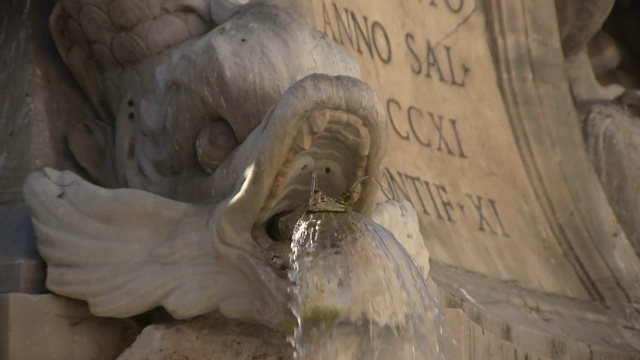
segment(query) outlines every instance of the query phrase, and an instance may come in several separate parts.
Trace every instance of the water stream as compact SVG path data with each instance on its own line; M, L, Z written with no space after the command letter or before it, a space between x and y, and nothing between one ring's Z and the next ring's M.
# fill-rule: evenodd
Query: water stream
M293 301L292 310L299 322L292 340L296 359L443 359L441 317L421 271L403 247L387 229L367 218L350 210L348 202L320 198L317 194L308 209L296 224L292 240L291 265L289 273Z

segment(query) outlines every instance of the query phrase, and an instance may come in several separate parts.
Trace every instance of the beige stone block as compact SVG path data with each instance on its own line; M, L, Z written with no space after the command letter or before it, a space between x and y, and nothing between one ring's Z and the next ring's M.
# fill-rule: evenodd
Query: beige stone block
M49 294L40 295L18 294L0 294L0 359L5 360L111 360L116 358L129 344L135 333L136 325L126 320L95 317L89 313L86 303Z
M442 324L443 332L442 338L443 344L443 350L446 358L457 359L464 359L464 354L468 351L464 346L468 344L465 342L467 331L465 324L467 324L466 317L463 311L459 309L443 309L443 317Z
M207 316L190 321L148 326L140 334L133 345L120 356L117 360L162 360L183 359L198 360L227 359L242 360L246 359L275 360L285 360L292 359L293 349L286 341L286 336L259 324L226 319L218 315Z
M478 360L483 359L492 360L496 359L505 360L533 359L538 360L546 360L550 358L535 353L525 347L516 345L497 336L487 331L481 326L472 321L461 309L444 309L443 334L444 348L445 359L471 359Z

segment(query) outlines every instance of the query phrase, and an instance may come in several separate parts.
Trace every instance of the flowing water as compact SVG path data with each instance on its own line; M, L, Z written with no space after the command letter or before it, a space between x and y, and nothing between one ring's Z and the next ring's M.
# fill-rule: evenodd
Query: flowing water
M293 298L292 311L299 321L292 340L296 359L443 359L441 316L436 307L421 271L403 247L387 229L367 218L351 211L346 203L328 199L314 202L297 223L292 238L291 268L289 273Z

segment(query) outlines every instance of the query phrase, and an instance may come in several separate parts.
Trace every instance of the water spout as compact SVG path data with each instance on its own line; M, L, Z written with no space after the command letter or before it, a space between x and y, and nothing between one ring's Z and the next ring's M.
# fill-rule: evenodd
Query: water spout
M310 191L309 205L310 207L313 205L314 197L316 191L317 181L317 171L314 169L312 173L312 175Z
M440 313L437 309L422 272L404 248L387 229L360 214L353 212L342 201L320 197L320 201L309 208L295 226L291 247L291 264L289 275L291 282L292 310L299 322L292 339L296 359L443 359L442 349Z

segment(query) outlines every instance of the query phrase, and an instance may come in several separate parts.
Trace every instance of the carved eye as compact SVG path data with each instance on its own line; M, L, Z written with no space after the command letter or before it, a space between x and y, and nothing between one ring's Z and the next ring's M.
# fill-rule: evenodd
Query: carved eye
M199 132L196 144L197 155L199 163L206 172L213 173L215 170L238 145L239 143L232 127L226 121L221 119L213 122L205 127Z

